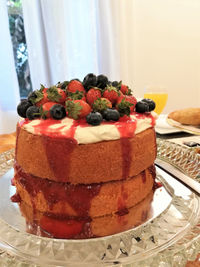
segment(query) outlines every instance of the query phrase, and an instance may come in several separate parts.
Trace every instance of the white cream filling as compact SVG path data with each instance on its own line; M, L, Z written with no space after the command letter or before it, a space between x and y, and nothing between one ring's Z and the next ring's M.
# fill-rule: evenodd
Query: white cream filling
M101 125L97 126L93 126L85 127L78 126L76 130L74 138L77 140L78 144L83 144L96 143L101 141L116 140L120 138L120 134L118 130L115 125Z
M78 144L85 144L96 143L101 141L105 141L114 140L120 139L120 133L117 128L117 123L109 124L103 124L103 123L98 126L91 126L89 125L86 127L79 125L75 128L74 138L75 138ZM44 132L40 131L39 127L35 131L35 126L38 126L42 123L40 119L33 120L29 122L24 124L22 127L32 134L36 134L40 135L45 134L47 135L53 133L57 133L62 136L66 137L68 136L68 132L73 125L74 120L70 118L65 118L60 122L56 122L46 128ZM147 116L148 117L139 117L133 113L130 117L132 121L126 123L136 123L136 127L134 133L137 134L153 126L152 123L152 118ZM152 116L156 119L156 114L152 111ZM123 127L123 122L119 122L119 126Z
M144 118L146 119L141 119L143 120L139 119L137 121L137 126L135 132L135 134L137 134L147 129L148 127L149 129L152 125L152 121L151 118Z

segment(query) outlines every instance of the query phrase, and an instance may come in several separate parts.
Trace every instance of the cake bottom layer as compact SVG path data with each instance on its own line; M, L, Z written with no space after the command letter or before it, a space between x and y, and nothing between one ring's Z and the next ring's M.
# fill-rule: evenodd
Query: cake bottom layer
M21 201L19 205L22 215L26 218L27 232L32 234L54 238L82 239L89 238L106 236L116 234L128 230L141 224L145 222L150 218L151 214L151 203L153 199L153 190L146 197L146 198L135 206L129 209L122 210L114 214L110 214L110 215L87 219L75 218L56 217L54 214L47 213L43 213L33 209L34 208Z
M129 179L124 180L107 182L103 183L86 185L82 184L74 185L68 183L56 182L33 176L24 172L19 165L15 165L15 174L13 182L16 187L17 194L21 200L34 209L41 212L59 215L74 216L84 218L92 217L93 218L115 213L133 207L143 200L152 190L154 184L155 174L155 169L154 165L148 168L139 174Z

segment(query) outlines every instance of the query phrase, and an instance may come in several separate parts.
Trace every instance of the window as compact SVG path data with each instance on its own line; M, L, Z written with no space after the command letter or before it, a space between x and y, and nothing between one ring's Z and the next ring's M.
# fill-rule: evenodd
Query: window
M29 66L28 59L28 55L25 35L22 8L22 1L20 0L7 0L7 5L9 21L10 32L13 46L15 65L20 90L20 94L21 98L26 98L28 94L32 91L32 87Z

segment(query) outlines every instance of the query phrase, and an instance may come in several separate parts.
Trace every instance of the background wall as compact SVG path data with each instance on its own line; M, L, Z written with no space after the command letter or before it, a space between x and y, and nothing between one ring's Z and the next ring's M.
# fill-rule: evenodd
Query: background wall
M119 13L126 26L126 32L123 23L120 27L121 61L121 73L122 79L128 82L132 87L137 96L143 95L145 86L165 87L169 95L168 102L164 112L166 113L176 109L193 106L200 106L200 0L169 0L165 1L159 0L127 0L126 9L119 0Z

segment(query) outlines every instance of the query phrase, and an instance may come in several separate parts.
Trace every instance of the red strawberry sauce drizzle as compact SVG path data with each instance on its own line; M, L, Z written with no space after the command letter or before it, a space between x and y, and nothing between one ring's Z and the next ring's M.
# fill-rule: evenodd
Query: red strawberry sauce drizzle
M51 219L51 216L43 216L41 222L41 227L48 232L52 233L56 237L61 238L70 238L80 234L87 237L90 231L91 230L84 226L90 221L89 212L91 204L92 199L97 195L98 195L101 188L101 184L97 184L85 185L81 184L77 185L73 185L68 183L60 183L44 179L39 178L26 173L22 170L20 166L15 163L15 180L21 184L25 189L28 193L32 202L33 213L36 214L37 212L35 205L34 199L39 192L42 192L50 210L52 209L55 204L61 201L66 202L73 208L77 215L74 219L70 219L70 217L66 213L65 217L69 217L69 219L65 218L63 222L60 213L57 218L54 214L54 219ZM11 199L11 201L20 203L21 199L19 195L15 194ZM64 228L59 231L54 231L55 224ZM52 225L52 221L54 222Z
M70 239L68 238L77 239L82 239L98 237L91 232L91 229L90 222L84 220L62 219L54 219L54 218L50 216L48 217L44 215L41 219L40 221L36 220L32 222L31 222L24 216L26 219L27 228L27 232L33 234L38 235L38 229L39 231L39 235L45 237L63 239Z
M16 193L12 196L11 197L11 201L15 203L20 203L21 202L21 198L19 194L17 193Z
M75 133L76 129L78 126L83 127L96 127L94 126L90 126L86 121L86 119L82 119L74 120L70 129L66 130L66 131L61 133L61 131L67 125L63 125L60 120L56 120L49 118L51 119L45 119L47 120L40 119L40 123L37 125L32 126L34 129L34 134L39 134L51 137L63 138L74 138ZM111 124L116 126L120 134L121 139L122 138L129 138L133 136L135 132L136 128L137 119L141 119L150 118L151 120L151 126L153 127L155 124L155 119L152 115L151 113L147 113L139 114L141 113L132 112L131 115L135 115L136 116L136 120L133 119L126 115L120 118L119 121L115 122L110 122L104 121L100 124L102 125ZM31 122L27 119L25 119L19 122L19 126L21 127ZM56 124L61 125L55 129L50 129L49 127Z
M142 182L145 183L146 183L146 175L145 171L146 170L142 171L141 176L142 174Z
M59 126L56 130L50 132L49 130L49 126L54 125L56 120L50 119L46 119L48 120L41 120L39 125L32 126L34 127L34 133L37 134L42 134L43 144L45 148L46 155L49 163L49 165L53 172L57 181L61 181L65 178L68 177L70 169L70 156L74 149L77 144L77 142L74 138L75 131L76 129L75 125L76 121L74 121L73 127L71 127L67 130L65 131L65 135L61 135L60 130L61 130L67 125L63 125L62 126L61 121L56 121L57 124L61 123L60 124L60 128ZM46 136L45 133L49 133ZM66 135L68 138L64 137ZM62 167L65 166L64 168Z
M128 207L127 209L126 205L126 201L128 197L127 193L124 188L123 183L121 186L121 195L118 200L118 212L117 210L116 215L118 215L117 219L119 224L122 225L123 225L127 224L127 220L125 216L123 216L129 213Z
M118 200L118 211L120 211L126 209L126 201L128 197L128 196L125 190L124 191L124 186L122 183L121 188L121 196Z
M135 115L137 119L141 119L150 118L151 120L151 126L153 127L155 124L156 118L151 115L153 114L149 113L142 113L132 112L134 113L131 113Z
M136 129L136 121L132 120L127 116L125 116L119 119L121 120L115 124L120 134L121 148L122 157L123 161L122 170L122 179L124 179L128 177L129 173L131 160L132 160L131 155L131 147L129 138L133 137L134 134Z
M133 137L135 133L137 125L137 119L141 119L150 118L151 120L151 126L153 127L155 124L155 119L152 115L151 113L139 114L141 113L132 112L131 114L135 115L136 116L136 120L134 120L127 116L123 116L116 124L116 126L120 134L121 146L123 162L122 179L124 179L128 177L129 176L130 164L132 160L131 155L131 149L130 140L129 138ZM143 181L145 184L146 179L145 172L143 175Z
M88 217L91 203L92 199L97 195L98 195L101 188L101 184L95 184L85 185L81 184L75 185L71 184L52 181L45 179L39 178L27 173L25 173L19 165L15 164L15 169L16 173L15 176L15 180L19 182L25 189L33 200L39 192L42 192L48 204L50 211L55 204L61 201L69 203L69 204L77 214L78 217Z
M83 230L84 226L87 221L82 220L82 221L75 220L71 219L66 220L55 219L51 217L46 216L42 216L41 220L40 221L40 225L41 229L47 232L47 233L51 233L52 236L58 238L74 238L78 235L83 232Z
M21 127L17 126L16 129L16 139L15 152L15 158L17 154L18 144L18 138L20 131Z
M72 138L61 138L57 139L50 137L43 137L43 142L45 149L46 154L51 170L52 170L57 181L63 181L64 179L65 178L69 176L70 168L70 157L76 145L76 140Z

